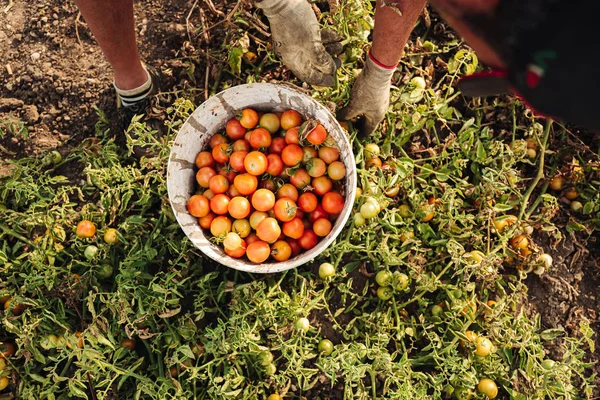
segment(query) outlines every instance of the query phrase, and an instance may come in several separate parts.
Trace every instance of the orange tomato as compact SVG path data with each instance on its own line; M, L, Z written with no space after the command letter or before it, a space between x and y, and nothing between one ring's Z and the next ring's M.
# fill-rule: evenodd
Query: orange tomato
M332 228L332 223L326 218L318 218L313 224L313 230L316 235L320 237L324 237L326 236L331 232Z
M235 151L231 154L230 158L229 163L232 169L240 173L245 173L246 171L244 164L244 160L246 156L247 156L249 152L247 151L241 150L239 151Z
M258 114L255 110L248 108L243 110L242 111L240 121L240 123L243 127L247 129L251 129L255 127L258 123L259 119Z
M210 207L213 212L218 215L223 215L228 213L228 207L230 199L227 195L223 194L216 194L210 201Z
M214 134L209 143L209 144L212 150L213 149L219 145L224 143L228 143L228 140L224 135L220 134Z
M232 223L230 219L226 216L217 216L211 223L210 230L212 235L216 237L224 236L231 231Z
M322 177L315 178L312 180L312 184L313 190L316 195L322 196L331 191L332 187L332 182L330 178L326 176L320 176Z
M339 193L335 192L328 192L323 196L322 200L322 204L323 208L327 213L332 214L338 214L342 212L344 207L344 198Z
M270 249L269 244L263 241L259 240L247 245L246 255L251 262L257 263L261 263L265 261L269 258L270 253Z
M296 144L288 144L282 151L281 157L283 162L286 166L293 167L297 165L302 162L304 153L301 147Z
M263 174L267 170L268 162L267 158L262 152L256 151L251 151L246 157L244 161L244 165L247 172L252 175L257 176Z
M244 173L239 175L234 178L234 185L241 195L247 196L253 194L256 190L258 186L258 181L257 177L248 173Z
M277 200L273 209L274 209L275 216L279 221L286 222L290 221L296 216L296 212L297 208L296 203L292 199L288 198L282 198Z
M292 199L293 201L297 201L298 199L298 191L294 185L287 183L283 185L282 185L280 189L277 191L276 195L277 199L284 198L284 197Z
M228 204L227 208L229 213L233 218L238 219L244 219L250 214L251 210L250 202L244 197L239 196L231 199Z
M209 212L206 216L199 218L199 225L204 229L210 229L212 222L216 217L217 216L213 212Z
M278 239L281 234L281 229L278 222L275 218L267 217L257 226L256 231L257 236L263 241L271 244L278 240Z
M233 140L237 140L243 138L246 133L246 128L242 125L238 119L232 117L226 124L225 130L228 137Z
M228 180L225 176L221 175L215 175L209 179L209 188L213 193L218 194L222 194L226 192L229 188L230 185Z
M252 205L257 211L261 211L265 212L271 210L275 204L275 196L273 192L269 190L265 189L258 189L252 196Z
M217 174L215 170L213 168L209 167L203 167L197 172L196 176L196 180L199 185L203 188L208 188L209 186L209 179Z
M212 156L215 162L216 162L220 164L224 164L228 162L229 160L228 148L228 144L226 143L220 143L212 149Z
M242 243L241 246L236 249L232 250L230 250L226 248L224 248L225 253L231 257L234 258L239 258L243 257L246 253L247 248L247 244L245 240L242 239Z
M209 167L213 167L215 163L213 158L211 152L205 151L198 153L195 160L195 164L197 168Z
M284 165L282 160L280 156L276 154L269 154L267 157L268 164L267 168L266 173L274 177L276 177L280 175L284 170Z
M288 260L291 256L292 252L290 245L286 242L282 240L277 240L272 246L271 251L271 255L275 260L280 261L284 261Z
M287 130L285 136L285 142L288 144L297 144L299 143L299 139L298 135L299 127L295 127Z
M76 235L80 238L90 238L94 236L96 232L96 228L93 222L92 222L88 220L83 220L78 223L78 224L76 228Z
M283 223L282 231L284 235L293 239L299 239L303 235L304 231L304 224L301 218L296 217L291 220Z
M201 195L192 195L186 205L189 213L193 216L199 218L205 217L210 211L210 205L209 201L205 196Z
M266 148L271 145L272 141L271 133L267 130L263 128L258 128L253 130L249 140L250 144L253 149Z
M307 192L300 195L300 196L297 201L298 201L298 206L300 210L304 212L309 213L315 210L318 204L318 200L316 196L312 193L311 192Z
M319 158L321 158L326 164L330 164L335 161L338 160L340 154L338 149L337 148L329 147L325 147L325 146L319 148L318 153Z
M281 128L285 130L295 127L299 126L302 122L302 116L297 111L293 110L286 110L281 116L280 120Z
M297 170L296 170L293 175L289 178L291 184L295 186L298 189L303 189L311 183L311 177L305 169L301 168Z
M322 144L325 140L327 136L327 133L323 125L319 124L314 128L314 129L309 132L306 138L308 142L316 146Z

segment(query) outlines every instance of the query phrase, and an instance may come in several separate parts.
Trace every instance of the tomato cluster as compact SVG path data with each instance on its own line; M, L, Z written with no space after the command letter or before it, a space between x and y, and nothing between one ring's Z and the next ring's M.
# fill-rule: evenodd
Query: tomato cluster
M188 212L198 219L200 226L211 233L215 241L223 245L225 253L234 258L247 257L251 262L260 263L267 261L271 256L274 261L284 261L314 247L319 241L330 233L337 217L344 208L343 186L342 182L346 175L346 168L339 158L339 150L333 146L325 128L315 120L304 121L300 113L291 109L280 114L270 113L261 114L251 109L244 109L239 117L230 119L226 124L225 132L214 134L209 143L210 148L200 152L196 158L198 192L187 201Z

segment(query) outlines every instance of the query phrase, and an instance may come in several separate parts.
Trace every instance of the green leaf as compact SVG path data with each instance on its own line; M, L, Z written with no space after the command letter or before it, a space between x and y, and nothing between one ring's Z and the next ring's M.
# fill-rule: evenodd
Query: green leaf
M550 341L556 338L563 336L565 333L563 329L557 328L553 328L551 329L547 329L540 333L540 337L545 341Z
M585 230L585 226L581 224L574 221L570 221L567 223L566 230L569 232L581 231Z
M234 47L229 51L228 58L228 63L233 73L238 74L242 73L241 72L242 59L243 53L243 49L240 47Z

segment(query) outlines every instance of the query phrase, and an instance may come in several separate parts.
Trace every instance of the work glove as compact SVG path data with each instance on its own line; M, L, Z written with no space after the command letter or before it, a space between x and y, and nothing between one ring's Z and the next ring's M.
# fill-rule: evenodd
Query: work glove
M366 60L364 68L356 80L351 93L349 105L338 112L338 119L343 120L350 120L363 115L364 120L360 130L363 135L368 135L372 133L383 119L388 108L391 84L391 80L396 67L386 67L380 64L369 54Z
M330 31L321 32L319 23L309 3L305 0L264 0L255 2L256 6L262 9L269 21L272 37L274 50L281 58L284 64L300 79L310 84L318 86L333 86L336 64L326 49L333 51L341 51L341 44L337 43L339 39Z

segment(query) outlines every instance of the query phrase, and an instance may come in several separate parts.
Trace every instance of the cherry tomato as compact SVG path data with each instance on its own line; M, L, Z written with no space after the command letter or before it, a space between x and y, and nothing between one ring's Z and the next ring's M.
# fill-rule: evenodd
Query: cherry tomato
M251 226L251 228L256 230L259 224L265 219L269 217L267 213L259 211L254 211L250 216L249 222Z
M257 358L261 366L265 367L266 366L273 363L274 358L272 353L269 351L262 351L258 354Z
M497 397L498 393L498 388L495 382L492 380L488 378L482 378L479 382L477 387L479 392L483 394L489 398L489 399L493 399Z
M304 155L302 148L296 144L289 144L282 150L281 157L283 162L286 166L293 167L297 165L302 162Z
M199 218L206 216L210 211L210 205L209 201L205 196L201 195L194 195L187 201L187 208L189 213L193 216Z
M247 245L249 245L254 242L259 241L261 241L255 233L251 233L245 238Z
M232 151L234 152L239 151L244 151L249 152L251 149L250 143L244 139L240 139L240 140L235 141L232 147ZM212 158L212 153L211 156Z
M565 182L565 178L559 175L555 175L551 180L549 184L550 188L555 191L559 191L563 189Z
M226 124L225 130L228 137L233 140L237 140L243 138L246 133L246 128L242 125L238 119L232 117Z
M376 157L374 158L367 159L365 163L367 169L368 168L381 168L383 163L382 162L380 158Z
M420 211L422 216L421 219L422 222L429 222L434 216L434 210L433 205L428 204L424 204L423 206L422 204Z
M215 170L213 168L209 167L203 167L197 172L196 177L197 182L201 188L208 188L209 186L209 179L217 174Z
M241 238L246 238L251 232L251 227L249 221L246 219L238 219L233 222L232 227L232 231L238 233ZM233 198L232 201L234 200Z
M257 176L263 174L267 170L268 162L267 158L262 152L256 151L251 151L246 157L244 161L244 165L247 172L252 175Z
M224 236L231 231L232 221L226 216L217 216L212 220L210 228L211 234L216 237Z
M281 229L277 220L271 217L267 217L257 226L256 231L257 236L263 241L272 244L276 242L279 238L281 234Z
M214 196L215 194L209 188L202 193L203 197L204 196L209 200L211 200Z
M325 279L331 277L335 275L335 268L332 264L328 263L322 263L319 267L319 271L318 271L320 279Z
M0 358L8 358L12 357L15 353L15 347L12 343L4 342L0 342Z
M327 136L327 133L323 125L319 124L314 128L314 129L309 132L306 138L308 142L316 146L322 144L325 140Z
M301 168L297 170L296 170L292 176L290 176L290 183L296 187L298 189L303 189L311 183L311 177L305 169Z
M214 134L209 143L209 146L213 149L217 146L224 143L228 143L228 140L224 135L220 134Z
M362 226L366 223L366 219L359 213L355 213L353 217L354 221L354 226L358 227Z
M380 207L379 204L374 201L367 201L361 206L360 210L360 214L366 219L374 218L380 211Z
M335 192L329 192L323 195L322 204L323 208L327 213L332 214L338 214L342 212L344 208L344 198L339 193Z
M252 205L257 211L261 211L265 212L270 210L274 207L275 203L275 197L274 193L269 190L265 189L259 189L252 195L251 202L252 200Z
M259 240L247 245L246 255L251 262L257 263L261 263L265 261L269 258L270 253L270 249L269 244L263 241Z
M242 243L242 239L237 233L233 232L228 232L223 241L223 245L225 250L229 250L231 251L236 250L241 247Z
M1 391L7 388L10 382L9 381L8 377L4 376L0 378L0 391Z
M322 177L314 178L312 181L311 185L313 188L313 192L317 195L322 196L331 191L333 185L331 179L326 176L320 176Z
M309 220L312 224L313 223L318 219L323 218L329 218L329 214L323 209L322 205L319 204L309 215Z
M235 170L231 169L227 166L223 166L218 172L218 175L224 176L228 181L231 185L238 174Z
M402 243L406 242L406 241L414 238L414 232L412 231L407 231L402 234L401 235L399 239L400 239Z
M212 153L207 151L203 151L197 154L195 161L195 164L198 169L205 167L212 167L216 164L212 156Z
M272 141L271 133L266 129L262 128L258 128L253 130L249 140L250 144L253 149L267 148L271 145Z
M105 232L103 237L106 244L113 244L119 241L118 234L117 230L114 228L110 228L105 231Z
M529 245L529 241L527 237L524 235L519 235L509 240L509 242L511 246L515 249L527 249Z
M244 158L248 155L248 151L235 151L231 154L230 158L229 163L232 169L240 173L245 173L246 171L244 164Z
M227 208L230 215L237 220L241 220L247 217L250 213L251 209L250 202L244 197L239 196L231 199L228 204Z
M299 142L299 127L295 127L287 130L285 136L285 140L287 144L298 144Z
M293 110L286 110L282 115L280 120L281 128L285 130L295 127L299 126L302 122L302 116L297 111Z
M279 394L275 393L273 393L268 396L267 400L282 400L282 398Z
M213 193L217 194L221 194L225 193L229 189L229 185L230 185L228 180L225 176L221 175L215 175L209 179L209 188ZM200 217L202 216L197 216Z
M475 341L476 347L475 354L480 357L485 357L489 355L491 353L493 346L490 340L484 337L478 336Z
M92 222L88 220L83 220L78 223L78 224L76 228L76 235L80 238L90 238L94 236L96 232L96 228L93 222Z
M279 176L284 170L284 165L282 160L280 156L276 154L270 154L267 156L268 166L266 172L268 174L274 177Z
M335 181L338 181L342 179L346 176L346 169L343 163L339 161L333 161L328 167L327 171L329 178Z
M229 160L229 156L228 151L229 148L227 143L222 143L215 146L212 150L212 156L216 163L223 164L228 162Z
M302 251L302 249L297 239L291 239L291 238L286 240L287 242L290 246L292 250L292 257L294 257L301 253Z
M230 198L224 194L216 194L210 201L210 205L211 211L218 215L223 215L228 213L228 206L230 202Z
M279 221L286 222L290 221L296 216L296 212L297 208L296 203L292 199L288 198L282 198L277 200L274 207L275 216Z
M315 210L318 204L318 201L317 196L310 192L306 192L299 196L298 200L298 207L304 212L309 213Z
M332 227L332 223L326 218L321 218L316 220L313 224L313 230L316 235L320 237L324 237L328 235L331 231Z
M378 145L374 143L370 143L366 145L365 146L365 157L367 158L371 158L378 157L380 154L380 149Z
M301 317L296 320L294 324L294 328L299 331L303 332L307 332L310 328L310 323L308 319L304 317Z
M275 114L271 113L267 113L260 117L259 124L262 128L264 128L272 134L278 131L280 127L280 122L279 117Z
M318 238L314 231L307 229L306 228L303 234L298 240L299 245L303 249L308 250L314 247L318 242Z
M271 144L268 149L268 150L270 154L274 154L281 155L282 149L288 145L283 137L276 137L272 139Z
M304 224L301 218L296 217L291 220L283 223L282 232L288 237L295 239L299 239L303 235L304 231Z
M258 181L257 177L248 173L238 175L234 179L234 185L241 195L247 196L253 194L256 190L258 186Z
M329 340L328 339L324 339L320 341L318 345L318 349L319 353L326 356L330 355L333 351L334 347L333 343Z
M271 255L275 260L280 261L284 261L288 260L291 256L292 252L290 245L286 242L282 240L278 240L272 245L271 250Z
M298 191L294 185L287 183L283 185L282 185L280 189L277 191L276 195L277 199L284 198L284 197L292 199L293 201L297 201L299 197L298 192Z
M381 286L386 287L391 285L392 274L390 272L383 270L381 270L376 274L375 279L378 285Z
M326 164L330 164L335 161L339 159L339 150L336 148L331 147L327 147L323 146L325 147L320 147L318 151L318 157L322 159Z
M387 286L380 286L377 290L377 295L381 300L386 301L390 299L393 295L393 289Z
M210 229L213 220L216 218L216 214L210 212L205 216L198 219L200 226L204 229Z
M132 351L135 350L136 344L135 340L127 338L124 339L120 341L122 342L120 342L122 346Z
M308 173L311 177L316 178L324 175L327 171L327 166L324 161L319 158L311 158L306 164L306 166Z
M302 162L306 164L307 163L311 160L311 159L319 157L318 156L317 150L313 147L309 146L305 146L304 148L303 146L303 158Z
M268 179L260 182L260 188L266 189L274 193L277 191L277 188L275 183L274 180L270 179Z
M255 127L258 123L259 119L258 114L255 110L248 108L243 110L242 111L240 121L240 123L243 127L247 129L251 129Z

